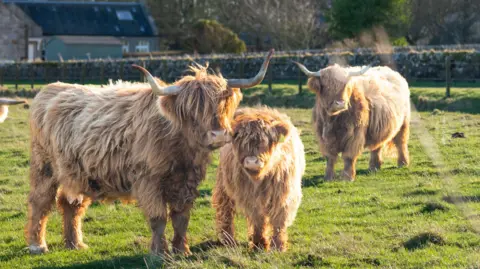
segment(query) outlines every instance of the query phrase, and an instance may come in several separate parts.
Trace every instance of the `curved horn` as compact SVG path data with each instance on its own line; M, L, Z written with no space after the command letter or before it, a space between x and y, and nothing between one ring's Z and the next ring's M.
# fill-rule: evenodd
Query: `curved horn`
M2 98L0 98L0 105L8 105L23 104L27 102L23 100L17 100Z
M348 73L348 76L358 76L362 75L372 67L373 66L369 65L363 68L359 71L353 71Z
M309 77L320 77L320 71L314 72L310 71L302 64L295 61L293 61L301 70L303 73Z
M228 79L227 82L229 87L232 88L249 88L257 85L261 83L263 80L267 71L268 66L271 58L272 58L275 49L271 49L265 59L260 70L255 77L247 79Z
M152 91L157 95L164 96L177 94L181 89L180 87L174 85L165 87L160 86L153 76L151 75L149 71L142 67L135 64L131 66L137 69L138 69L146 76L147 80L152 88Z

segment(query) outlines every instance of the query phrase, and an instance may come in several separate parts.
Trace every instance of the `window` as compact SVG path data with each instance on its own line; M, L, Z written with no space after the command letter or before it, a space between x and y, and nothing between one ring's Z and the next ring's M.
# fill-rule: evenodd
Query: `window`
M130 11L116 11L117 18L120 20L131 20L129 21L133 20L133 17Z
M149 42L144 40L140 41L139 41L135 49L136 52L147 52L151 51L149 49Z
M129 51L129 42L125 40L123 41L122 42L122 50L124 53L128 53Z

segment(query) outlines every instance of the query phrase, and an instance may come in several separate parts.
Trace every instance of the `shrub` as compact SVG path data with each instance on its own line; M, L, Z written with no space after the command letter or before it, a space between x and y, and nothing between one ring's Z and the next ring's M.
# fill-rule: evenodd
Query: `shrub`
M235 33L221 24L214 20L204 20L202 19L193 25L190 37L187 41L186 44L187 49L203 54L212 53L240 53L246 51L246 45Z

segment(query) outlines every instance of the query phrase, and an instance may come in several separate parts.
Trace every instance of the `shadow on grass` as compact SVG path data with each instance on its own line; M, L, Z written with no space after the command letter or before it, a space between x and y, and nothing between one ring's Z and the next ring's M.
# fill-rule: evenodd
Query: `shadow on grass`
M444 237L436 233L430 232L426 232L417 235L413 237L404 243L403 245L407 250L412 251L419 249L422 249L429 246L430 244L441 245L445 245L445 242Z
M444 201L451 204L459 203L474 202L480 202L480 195L473 195L469 196L445 196L443 197L443 201Z
M39 269L55 268L59 269L61 268L78 269L115 268L162 268L163 264L162 259L158 257L152 258L151 256L143 255L135 255L131 256L121 256L113 259L109 259L93 261L88 263L79 264L64 266L51 266L53 265L43 266L34 267L32 268Z

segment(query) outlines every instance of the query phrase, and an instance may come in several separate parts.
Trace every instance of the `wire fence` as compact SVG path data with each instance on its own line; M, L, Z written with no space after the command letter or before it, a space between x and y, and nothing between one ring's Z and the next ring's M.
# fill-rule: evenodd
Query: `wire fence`
M0 67L0 95L8 95L31 96L27 92L32 89L37 89L46 84L58 81L83 84L106 84L109 80L144 81L143 75L131 65L135 63L144 66L156 76L168 82L172 82L189 73L187 67L193 62L188 60L176 61L154 60L143 60L139 62L131 61L111 62L107 61L91 62L55 63L15 64L15 68ZM480 83L480 61L471 61L467 62L454 60L450 57L446 57L445 63L437 62L433 63L426 61L400 66L392 60L373 60L374 65L386 65L398 71L411 83L422 82L430 82L445 83L447 98L450 93L450 87L455 83ZM270 64L264 83L268 84L268 90L272 92L274 83L297 83L299 93L303 92L307 78L293 63L291 59L277 59L273 58ZM225 78L253 77L260 68L263 58L253 59L244 58L233 61L226 60L210 62L210 69L221 73ZM307 58L299 58L310 70L318 70L329 65L329 61L314 61ZM206 64L206 60L200 60L199 64Z

